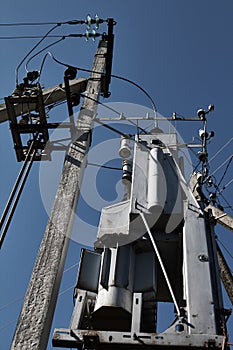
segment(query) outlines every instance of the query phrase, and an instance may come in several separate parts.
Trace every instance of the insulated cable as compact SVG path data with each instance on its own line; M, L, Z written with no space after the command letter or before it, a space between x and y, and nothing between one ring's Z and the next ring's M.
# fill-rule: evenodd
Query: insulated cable
M31 152L39 134L38 132L37 132L29 148L23 164L16 180L13 188L0 220L0 230L1 230L6 219L7 218L7 221L3 229L2 233L0 237L0 250L1 248L8 229L10 223L17 205L19 199L28 176L33 162L33 158L36 150L35 149L31 155ZM13 201L15 196L16 196L14 203L12 204ZM9 212L11 206L11 210L9 214ZM29 162L29 158L31 158L30 160ZM20 184L21 181L21 186ZM18 194L17 192L18 189Z
M33 47L24 57L20 62L16 68L16 86L18 86L18 73L19 69L23 63L27 58L41 43L49 34L61 25L62 24L57 24L51 28L42 38L43 39L39 40L40 41L36 43Z
M170 282L164 265L162 259L158 250L157 246L150 229L148 224L143 213L141 212L140 211L140 215L144 224L150 239L156 255L163 273L165 279L170 293L172 298L177 312L177 316L179 317L181 316L180 309L177 302Z
M120 76L111 74L111 77L124 81L125 81L133 85L143 92L148 98L150 100L155 117L156 118L157 113L157 109L155 103L152 98L147 91L138 84L135 82L127 78ZM103 74L100 72L94 71L92 70L74 66L71 66L78 70L90 73L99 74ZM61 65L66 67L70 67L71 65L65 63L60 61L54 57L54 56L50 51L50 57L56 62Z
M0 23L0 27L7 26L37 26L52 25L56 25L69 24L73 25L80 24L84 24L87 22L84 20L68 20L70 21L58 22L31 22L13 23Z
M28 65L31 60L38 55L50 47L55 45L56 44L57 44L65 39L65 36L62 36L62 37L54 42L48 45L36 53L28 59L25 65L25 69L28 74ZM46 56L45 56L42 62L41 67L39 72L41 76L41 71L43 67L45 60Z

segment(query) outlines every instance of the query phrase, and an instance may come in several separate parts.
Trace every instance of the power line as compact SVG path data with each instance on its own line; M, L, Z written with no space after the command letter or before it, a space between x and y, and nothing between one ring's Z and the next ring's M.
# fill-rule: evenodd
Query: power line
M9 40L26 39L41 39L45 36L39 35L23 35L19 36L0 36L0 40ZM50 35L46 36L46 38L62 38L63 36L61 35ZM67 37L70 35L68 35L64 36Z
M11 325L15 323L16 321L17 323L17 319L15 319L11 321L0 328L0 332L7 328ZM61 291L58 295L59 297L63 295L72 289L76 286L76 285L76 284L69 287L63 291ZM9 306L15 302L16 302L16 300L12 302L13 303L7 304L8 305L2 307L0 310L0 311L6 307ZM21 300L24 298L22 297L17 300Z
M233 157L233 155L232 155L228 157L221 165L217 167L217 169L212 172L211 176L215 174L218 170L220 170L225 163L228 163L226 162L230 160L229 159Z
M36 43L33 47L24 57L20 62L16 68L16 86L18 86L18 71L21 66L23 63L27 58L41 43L49 34L61 25L62 24L57 24L54 26L47 32L46 33L39 42Z
M227 188L233 181L233 177L226 185L224 185L220 191L221 192Z
M0 307L0 312L6 308L7 308L12 305L18 302L19 301L20 301L25 297L23 296L22 296L18 298L13 300L14 301L9 302L6 304ZM78 265L79 265L79 262L78 262L74 264L69 267L63 271L63 275L64 274L74 268ZM65 293L65 292L73 288L75 286L72 286L67 289L63 291L58 295L61 295Z
M219 150L216 154L215 152L215 154L209 161L209 163L214 160L221 151L233 140L233 137L227 141Z
M25 67L25 68L28 73L28 65L31 60L44 51L50 47L55 45L56 44L57 44L65 39L65 36L62 36L62 37L54 42L46 46L32 56L27 60ZM45 56L42 62L40 70L40 74L41 76L41 72L45 61L45 58L48 56Z
M33 139L29 148L23 164L16 180L13 188L0 220L0 231L6 219L5 227L4 225L2 232L2 233L0 237L0 250L1 248L3 243L9 226L11 222L14 213L19 200L23 189L29 174L33 161L34 155L36 151L36 149L33 150L33 148L37 140L39 133L37 132ZM31 154L32 149L33 151Z
M126 115L125 117L124 113L120 112L113 108L98 100L88 96L85 94L80 93L80 96L83 97L88 98L93 101L99 104L115 113L121 117L122 118L118 121L124 120L122 121L126 120L131 124L142 131L146 134L147 134L146 130L138 126L136 123L129 119L126 119Z
M127 78L120 76L112 74L111 73L111 77L124 81L125 81L133 85L143 92L148 98L150 100L155 117L156 117L157 109L157 108L154 101L147 91L138 84L135 82ZM92 70L74 66L71 66L78 70L90 73L98 74L102 74L101 73L96 71L92 71ZM54 56L50 51L50 57L56 62L61 65L66 67L70 67L71 65L65 63L60 61L54 57Z
M216 187L216 192L217 192L221 183L226 175L228 169L233 158L233 155L232 155L229 160L225 170L219 182Z
M13 23L0 23L0 27L19 26L36 26L53 25L57 25L68 24L73 25L82 24L86 24L86 20L68 20L70 21L58 22L31 22Z
M118 170L122 171L122 168L108 166L102 165L97 164L88 162L87 165L93 166L97 167L104 168L112 170Z

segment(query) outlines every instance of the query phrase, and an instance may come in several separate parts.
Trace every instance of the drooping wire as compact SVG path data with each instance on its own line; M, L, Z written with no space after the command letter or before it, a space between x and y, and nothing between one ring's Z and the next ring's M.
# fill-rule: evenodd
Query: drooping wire
M28 66L30 61L38 55L44 51L52 46L56 45L57 44L65 39L65 36L62 36L61 38L43 48L28 59L25 65L25 69L27 73L28 71ZM45 56L42 62L40 70L40 74L41 76L41 72L45 61L46 55Z
M120 76L112 74L111 73L111 77L121 80L125 81L133 85L143 92L148 98L150 100L155 117L156 117L157 113L157 109L155 103L152 98L147 91L138 84L135 82L127 78ZM62 62L56 58L54 56L51 52L50 55L50 57L56 62L61 65L66 67L70 67L72 65L65 64L67 63ZM101 72L93 71L92 70L79 67L74 67L78 70L90 73L101 74L102 74Z
M23 63L29 56L41 43L49 34L61 25L62 24L58 23L56 25L51 28L50 29L42 38L42 39L37 42L33 47L24 57L20 62L16 68L16 86L18 86L18 73L19 69Z

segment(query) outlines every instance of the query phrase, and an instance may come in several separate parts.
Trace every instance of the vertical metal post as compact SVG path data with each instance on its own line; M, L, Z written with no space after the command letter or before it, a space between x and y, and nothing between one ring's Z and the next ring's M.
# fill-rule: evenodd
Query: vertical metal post
M77 125L75 141L72 142L65 158L64 166L58 189L38 255L27 291L12 343L11 350L21 349L40 350L46 349L55 308L69 242L69 238L73 223L73 218L75 213L81 185L85 160L91 141L91 134L93 123L93 119L96 113L97 105L95 101L88 98L84 98ZM104 72L105 66L105 57L107 50L107 41L101 40L94 59L92 70L95 72ZM87 93L89 97L96 100L99 96L101 88L101 74L95 73L91 73L87 86Z

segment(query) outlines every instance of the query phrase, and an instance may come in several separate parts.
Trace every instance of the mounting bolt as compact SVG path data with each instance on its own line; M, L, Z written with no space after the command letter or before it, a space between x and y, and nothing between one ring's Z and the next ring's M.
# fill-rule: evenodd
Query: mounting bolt
M198 256L198 259L202 262L208 262L209 260L207 255L203 254L202 254Z

